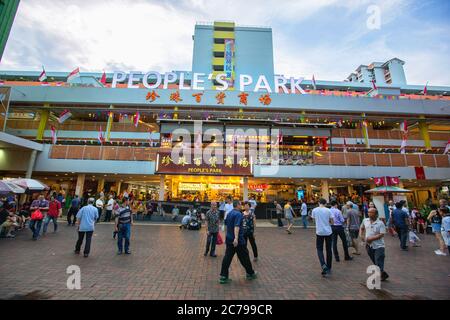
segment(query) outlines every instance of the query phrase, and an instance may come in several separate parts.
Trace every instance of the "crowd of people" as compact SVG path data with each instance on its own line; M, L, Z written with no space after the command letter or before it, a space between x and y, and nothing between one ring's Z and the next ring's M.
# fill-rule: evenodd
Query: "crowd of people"
M284 227L288 235L293 233L294 219L299 215L304 229L308 228L308 221L312 219L315 223L316 248L322 276L331 275L333 257L336 262L340 261L338 243L340 238L344 254L344 260L351 261L355 255L360 255L360 246L364 244L368 255L373 263L379 267L382 281L390 277L384 269L385 251L384 237L388 233L399 238L401 250L408 251L408 242L417 247L420 240L417 235L430 225L439 247L434 253L445 256L450 249L450 208L446 199L441 199L438 205L430 205L432 210L426 219L416 208L409 210L406 201L388 202L388 217L379 217L377 208L372 201L366 206L359 206L350 200L341 205L334 197L329 203L324 199L320 199L317 206L310 211L305 201L295 199L295 209L291 200L282 204L277 201L273 202L277 215L278 227ZM219 281L223 284L230 282L228 269L235 254L246 271L246 279L255 279L257 274L253 267L247 247L249 242L255 262L258 258L258 249L255 236L257 203L254 197L244 202L235 200L230 196L221 202L212 201L205 213L200 206L190 205L181 220L180 229L201 230L202 224L206 224L206 241L204 256L217 257L215 245L225 243L225 249ZM133 195L126 192L118 196L113 193L106 195L101 191L97 197L73 196L69 203L64 203L67 210L67 226L77 226L78 236L74 252L79 255L84 241L84 258L89 256L93 234L96 223L114 221L113 239L117 239L117 254L130 254L131 227L138 216L150 216L155 212L163 216L165 215L161 202L136 200ZM32 234L32 239L36 241L41 236L45 237L51 221L55 233L58 229L58 218L62 217L64 202L58 193L50 193L46 198L43 193L30 202L25 202L16 210L17 199L9 197L0 202L0 216L1 234L7 237L14 237L14 232L25 228L27 221ZM171 211L172 220L177 221L180 214L178 205L174 204ZM225 231L225 240L220 235L220 230Z

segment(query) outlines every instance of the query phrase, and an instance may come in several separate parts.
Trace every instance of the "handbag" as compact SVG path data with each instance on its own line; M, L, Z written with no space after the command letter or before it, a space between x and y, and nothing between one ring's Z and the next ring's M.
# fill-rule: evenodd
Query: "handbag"
M38 209L34 211L31 215L31 220L41 220L43 219L43 215L41 211Z
M217 245L221 245L223 244L223 240L221 236L220 231L217 235L216 245L217 243Z

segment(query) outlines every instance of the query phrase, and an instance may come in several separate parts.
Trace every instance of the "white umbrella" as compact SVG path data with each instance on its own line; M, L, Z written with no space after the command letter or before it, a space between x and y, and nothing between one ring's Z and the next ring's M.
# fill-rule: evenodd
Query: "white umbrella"
M35 179L30 179L21 178L17 179L13 179L9 181L27 190L32 191L39 191L48 190L49 188L48 186Z
M25 193L25 189L15 184L10 181L4 180L0 180L0 194L7 194L11 193L20 194Z

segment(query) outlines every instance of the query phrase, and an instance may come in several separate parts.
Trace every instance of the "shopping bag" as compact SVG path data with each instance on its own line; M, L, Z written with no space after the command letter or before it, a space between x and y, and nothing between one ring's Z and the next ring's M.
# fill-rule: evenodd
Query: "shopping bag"
M418 243L416 242L420 241L420 239L413 231L409 231L409 241L412 243Z
M43 219L43 215L39 209L35 210L31 215L31 220L41 220Z
M349 247L353 246L352 245L352 241L348 228L345 228L344 230L346 238L348 248Z
M223 240L221 236L220 231L217 236L217 240L216 243L217 245L221 245L223 244Z

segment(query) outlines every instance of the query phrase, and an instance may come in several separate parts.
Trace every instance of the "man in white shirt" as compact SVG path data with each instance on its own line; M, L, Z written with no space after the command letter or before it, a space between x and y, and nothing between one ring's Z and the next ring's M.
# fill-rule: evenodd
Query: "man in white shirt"
M378 218L378 211L374 208L370 208L368 211L369 218L365 218L362 223L360 229L360 235L362 239L366 242L366 249L370 258L374 264L380 268L381 274L381 281L385 281L389 276L384 270L385 249L384 236L386 232L386 228L384 223Z
M316 247L318 256L322 270L321 274L324 276L331 273L332 261L332 232L331 225L334 223L330 209L325 207L326 203L327 203L325 199L321 198L319 201L319 206L312 210L312 218L315 219L316 227ZM326 264L325 261L323 251L323 247L324 241L326 248Z
M307 229L308 223L307 216L308 218L307 211L307 206L304 199L301 199L301 213L302 221L304 229Z
M107 204L106 207L106 212L104 220L104 222L110 222L112 214L113 207L115 202L113 198L113 195L109 195L109 199Z
M252 214L254 214L257 204L257 203L254 197L252 196L248 202L250 205L250 210Z
M100 220L102 213L104 205L104 197L102 196L101 195L99 199L97 199L96 203L96 207L98 211L98 217L96 222L98 223Z
M229 212L231 212L233 210L233 206L231 197L227 197L225 206L224 207L225 214L224 215L224 222Z

